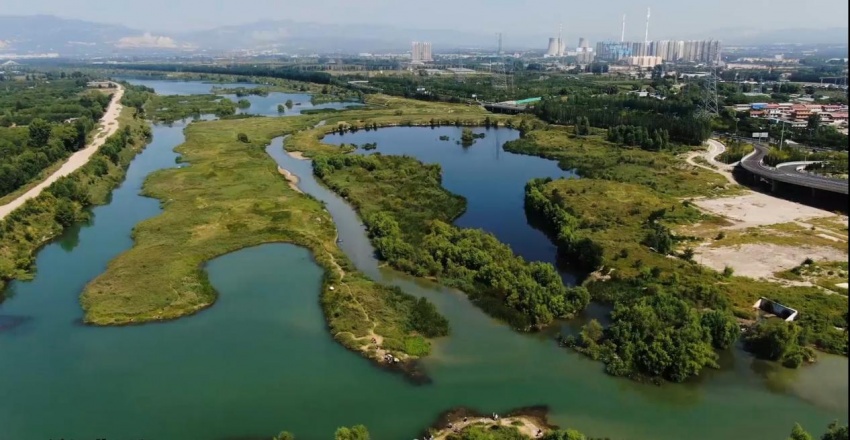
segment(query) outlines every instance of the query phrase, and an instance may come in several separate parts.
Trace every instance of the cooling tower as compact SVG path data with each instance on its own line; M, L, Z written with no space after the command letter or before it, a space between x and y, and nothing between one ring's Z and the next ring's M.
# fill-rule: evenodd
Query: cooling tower
M546 54L548 56L558 56L560 49L560 44L559 39L555 38L549 38L549 42L548 47Z

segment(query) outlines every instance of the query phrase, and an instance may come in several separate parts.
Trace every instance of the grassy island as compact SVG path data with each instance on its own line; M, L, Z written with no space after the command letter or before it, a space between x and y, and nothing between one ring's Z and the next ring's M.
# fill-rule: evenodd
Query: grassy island
M133 235L135 246L111 262L105 272L85 287L82 299L86 322L101 325L119 325L177 318L197 312L214 304L217 295L207 280L204 263L218 256L244 248L270 242L289 242L311 249L318 264L327 270L320 300L333 336L348 348L380 360L388 351L402 361L427 354L430 346L426 338L445 335L448 331L446 322L427 301L415 299L394 288L378 285L356 271L336 244L336 228L321 203L290 188L264 150L273 137L313 126L318 120L303 117L280 119L265 118L196 122L186 127L186 142L177 148L188 167L162 170L149 176L144 185L144 194L162 200L162 214L136 225Z

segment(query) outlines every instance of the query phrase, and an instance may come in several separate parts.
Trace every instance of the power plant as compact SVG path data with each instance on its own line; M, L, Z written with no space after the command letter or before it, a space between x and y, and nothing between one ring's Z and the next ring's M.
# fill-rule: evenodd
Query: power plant
M564 41L562 38L562 27L559 27L558 38L549 38L549 42L545 57L562 57L565 55L566 49Z

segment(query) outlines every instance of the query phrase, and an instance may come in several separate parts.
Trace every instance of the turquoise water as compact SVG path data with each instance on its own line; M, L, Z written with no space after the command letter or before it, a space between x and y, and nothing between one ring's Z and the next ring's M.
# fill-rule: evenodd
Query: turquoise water
M734 351L725 356L723 370L707 372L699 381L678 386L655 387L610 377L601 372L601 365L559 348L545 335L519 335L480 312L460 293L379 269L358 218L348 205L314 181L309 163L284 155L279 138L267 149L280 164L302 178L300 187L324 201L337 223L344 250L365 273L381 281L402 286L410 294L429 297L452 323L452 336L437 341L434 354L422 364L434 383L416 387L399 375L385 372L334 342L326 330L318 300L322 273L305 249L283 244L255 247L218 258L207 265L211 281L220 294L219 302L202 313L172 322L115 328L81 326L79 296L85 284L103 271L110 260L133 245L130 234L135 224L160 212L158 201L138 196L143 180L150 172L175 165L173 148L183 141L182 125L154 127L154 140L131 164L125 182L113 192L111 204L95 208L93 223L76 227L38 252L34 281L10 283L11 295L0 307L0 440L59 439L211 439L266 438L286 428L303 440L330 438L337 426L366 423L376 440L413 438L442 411L460 404L498 413L526 405L549 404L554 423L575 427L593 435L632 440L717 439L740 438L771 440L785 438L795 420L818 432L834 417L847 422L847 358L824 356L820 364L797 371L784 370Z

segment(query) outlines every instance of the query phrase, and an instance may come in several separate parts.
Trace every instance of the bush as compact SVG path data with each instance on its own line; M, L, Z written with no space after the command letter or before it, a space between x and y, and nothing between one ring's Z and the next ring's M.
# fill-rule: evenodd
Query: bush
M237 136L237 140L244 143L249 143L250 141L246 133L239 133Z

